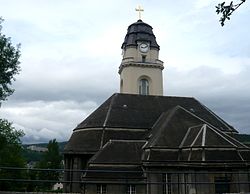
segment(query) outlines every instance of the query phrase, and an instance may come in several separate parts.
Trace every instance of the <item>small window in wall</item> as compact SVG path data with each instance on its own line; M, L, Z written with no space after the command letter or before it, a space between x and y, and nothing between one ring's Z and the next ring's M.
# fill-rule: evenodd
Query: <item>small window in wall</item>
M97 194L106 194L107 193L107 189L106 184L97 184Z
M228 177L215 177L214 181L215 183L215 193L217 194L226 193L230 193L230 178Z
M164 182L163 187L163 194L172 194L172 185L171 178L171 174L167 173L164 173L163 176L163 184Z
M149 83L147 79L141 79L139 83L139 94L144 95L149 95Z
M144 55L142 55L142 62L146 62L146 56Z
M135 185L128 185L127 188L127 193L125 194L136 194L136 189Z
M142 62L146 62L146 56L144 55L142 55Z

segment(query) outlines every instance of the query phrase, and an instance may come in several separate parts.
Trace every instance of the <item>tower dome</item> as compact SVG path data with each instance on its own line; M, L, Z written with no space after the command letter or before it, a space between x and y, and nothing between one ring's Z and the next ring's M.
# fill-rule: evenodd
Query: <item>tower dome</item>
M132 24L128 27L127 33L125 37L124 41L121 48L123 49L129 46L134 46L136 47L138 43L138 41L145 41L150 43L150 47L153 48L160 49L159 45L157 43L156 38L152 30L153 29L149 24L145 23L141 20L138 20L138 21Z

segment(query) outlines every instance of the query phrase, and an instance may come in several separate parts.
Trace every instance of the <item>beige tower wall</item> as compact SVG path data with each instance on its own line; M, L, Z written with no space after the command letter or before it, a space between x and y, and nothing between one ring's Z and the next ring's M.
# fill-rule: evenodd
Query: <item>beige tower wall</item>
M142 55L146 56L146 61L148 62L155 63L158 58L159 54L159 51L154 49L152 49L147 53L142 53L138 52L138 48L132 47L130 48L128 48L124 50L124 54L125 58L122 60L131 60L137 62L138 62L142 60Z
M147 78L149 82L149 95L163 95L162 70L159 68L145 67L130 66L123 68L123 69L120 76L121 81L120 92L123 93L135 94L139 94L139 80L143 78Z

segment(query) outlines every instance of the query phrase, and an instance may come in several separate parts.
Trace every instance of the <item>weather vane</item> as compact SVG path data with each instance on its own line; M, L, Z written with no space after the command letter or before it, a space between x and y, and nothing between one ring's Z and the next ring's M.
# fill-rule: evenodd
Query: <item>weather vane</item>
M141 19L141 12L145 11L144 10L139 4L138 8L134 9L138 12L139 16L140 21Z

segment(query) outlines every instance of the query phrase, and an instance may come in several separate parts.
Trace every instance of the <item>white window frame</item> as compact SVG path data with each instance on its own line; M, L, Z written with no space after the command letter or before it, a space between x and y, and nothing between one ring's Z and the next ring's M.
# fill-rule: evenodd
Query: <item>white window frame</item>
M97 184L97 194L107 194L107 185L105 184Z
M169 173L164 173L163 176L163 184L164 182L163 187L163 194L172 194L172 187L171 174Z
M134 185L128 185L127 188L127 194L136 194L136 186Z

